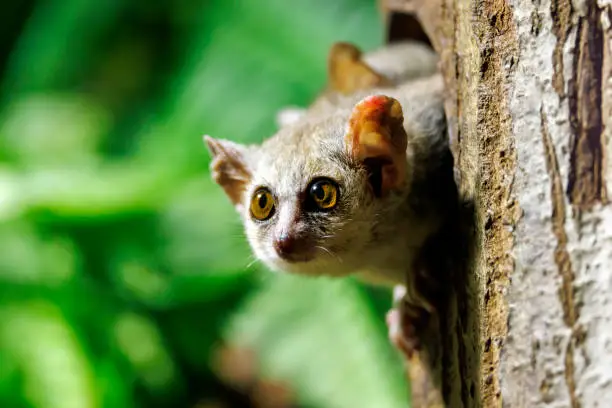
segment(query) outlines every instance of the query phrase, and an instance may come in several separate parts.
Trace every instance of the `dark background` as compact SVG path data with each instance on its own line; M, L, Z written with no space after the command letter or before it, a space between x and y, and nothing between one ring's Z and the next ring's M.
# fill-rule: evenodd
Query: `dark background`
M141 0L26 0L2 3L0 15L0 406L13 408L168 407L404 407L407 393L399 359L388 344L383 316L390 303L390 293L369 289L352 280L310 279L273 274L252 261L237 215L208 173L209 156L201 141L202 134L244 142L258 142L275 132L274 114L285 105L306 105L324 85L327 50L334 41L349 40L368 51L383 42L382 23L374 0L145 1Z

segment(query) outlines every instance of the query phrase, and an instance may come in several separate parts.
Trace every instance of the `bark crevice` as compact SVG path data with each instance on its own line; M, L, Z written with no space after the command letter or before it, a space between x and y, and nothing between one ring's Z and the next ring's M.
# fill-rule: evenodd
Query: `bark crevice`
M587 14L579 18L576 35L573 75L569 83L569 94L570 120L572 132L571 163L568 187L568 196L573 206L581 210L591 209L595 204L607 202L606 184L604 175L605 149L602 112L603 72L604 38L601 21L600 10L594 0L587 3Z
M574 353L575 339L577 332L576 327L579 311L575 301L574 288L575 273L572 268L572 264L569 252L567 248L568 236L565 228L566 212L562 181L557 157L548 128L548 120L545 112L541 107L540 111L541 119L541 133L545 156L546 166L550 181L550 191L552 203L552 230L557 242L554 255L554 259L561 279L561 286L559 290L559 296L563 311L564 323L572 332L565 351L564 366L564 374L572 408L580 408L576 393Z

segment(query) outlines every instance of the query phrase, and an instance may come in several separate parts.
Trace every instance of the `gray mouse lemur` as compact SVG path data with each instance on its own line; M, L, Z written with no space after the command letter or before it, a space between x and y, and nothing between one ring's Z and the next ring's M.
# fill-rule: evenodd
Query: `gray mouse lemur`
M271 269L300 275L358 276L373 284L398 285L406 292L406 304L431 311L432 307L419 288L425 286L418 281L417 265L424 246L441 228L448 213L449 184L454 186L452 158L449 149L443 103L443 81L437 70L437 57L428 47L414 42L402 42L388 45L370 53L362 54L355 46L339 42L331 48L328 61L329 85L308 109L287 109L278 116L280 131L260 145L245 145L204 136L213 158L211 165L213 178L223 189L241 216L249 243L256 257Z

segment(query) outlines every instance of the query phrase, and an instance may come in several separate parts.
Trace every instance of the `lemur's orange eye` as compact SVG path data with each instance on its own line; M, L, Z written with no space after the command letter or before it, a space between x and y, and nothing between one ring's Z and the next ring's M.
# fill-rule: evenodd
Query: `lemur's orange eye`
M274 198L268 189L264 188L259 188L253 195L251 201L250 208L250 212L253 218L262 221L269 219L274 213L275 206L275 202Z
M311 183L309 190L309 197L319 210L330 210L336 207L338 195L338 188L336 183L329 179L318 179Z

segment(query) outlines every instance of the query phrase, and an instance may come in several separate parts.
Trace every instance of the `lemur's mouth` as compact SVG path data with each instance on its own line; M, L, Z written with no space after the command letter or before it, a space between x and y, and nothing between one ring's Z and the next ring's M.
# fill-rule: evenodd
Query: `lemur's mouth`
M314 258L314 254L310 252L306 253L296 253L282 254L282 255L277 252L278 256L284 261L290 263L305 263L310 261Z

